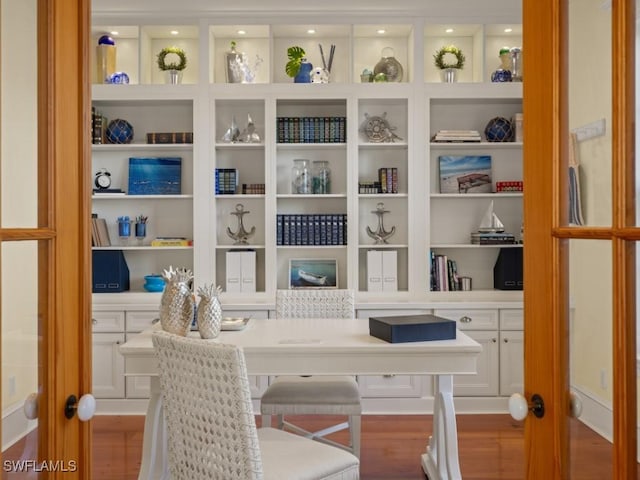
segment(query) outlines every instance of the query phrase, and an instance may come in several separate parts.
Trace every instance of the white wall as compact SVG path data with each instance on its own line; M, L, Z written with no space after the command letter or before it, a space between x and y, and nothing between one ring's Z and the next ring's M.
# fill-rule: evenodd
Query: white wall
M610 225L612 200L611 189L611 48L611 10L601 8L603 0L574 0L570 2L569 70L570 128L575 128L605 117L607 128L607 135L583 141L579 143L580 174L585 224L592 226ZM611 253L610 242L588 241L572 241L570 249L570 290L572 303L575 308L573 313L571 335L572 383L604 404L610 406L612 398L612 323L611 319L612 299Z
M1 205L0 220L3 227L33 227L37 225L37 198L36 127L37 123L36 74L36 0L1 0L0 51L0 193ZM37 242L20 242L11 244L3 244L0 260L2 268L0 284L2 299L1 321L2 335L2 407L3 418L21 404L29 393L37 391Z

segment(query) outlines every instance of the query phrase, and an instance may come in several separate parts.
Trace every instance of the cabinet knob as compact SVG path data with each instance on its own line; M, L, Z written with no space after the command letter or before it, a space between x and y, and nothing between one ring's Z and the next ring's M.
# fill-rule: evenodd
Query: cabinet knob
M497 339L496 338L492 338L492 343L497 343Z
M392 378L396 376L395 374L385 374L384 373L383 378Z
M503 341L504 343L508 343L509 339L508 341L508 338L504 338Z
M98 323L97 319L96 318L92 318L92 323L93 325L97 325Z
M151 325L158 323L160 321L159 316L158 318L154 318L151 323L153 324Z
M467 316L464 316L459 319L460 323L470 323L472 320L472 318Z

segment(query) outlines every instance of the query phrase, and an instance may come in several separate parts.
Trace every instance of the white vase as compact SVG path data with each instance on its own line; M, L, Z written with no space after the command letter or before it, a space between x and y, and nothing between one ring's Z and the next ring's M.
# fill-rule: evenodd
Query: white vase
M441 70L440 75L441 73L441 80L446 83L455 83L457 80L457 75L458 69L454 68L446 68Z

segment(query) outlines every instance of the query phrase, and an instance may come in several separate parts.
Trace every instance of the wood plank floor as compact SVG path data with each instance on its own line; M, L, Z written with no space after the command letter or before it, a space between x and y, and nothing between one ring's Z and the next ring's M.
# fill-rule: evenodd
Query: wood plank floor
M432 417L428 415L405 415L389 416L365 415L362 422L361 480L425 480L418 460L426 445L426 433L431 431ZM523 423L512 420L509 415L459 415L457 419L459 439L460 461L463 478L469 480L524 479L524 436ZM140 464L144 420L144 416L99 416L92 419L93 433L93 475L91 480L133 480L137 478ZM571 424L571 479L598 480L611 478L612 448L608 442L578 421L573 420ZM310 417L290 417L301 425L310 428L318 428L331 423L335 418L326 418L323 422ZM24 441L3 453L3 459L20 458L24 448ZM19 476L3 472L2 479L19 480ZM336 433L332 438L343 441L347 432Z
M425 480L418 460L426 445L426 432L430 432L432 427L432 416L387 416L365 415L362 424L361 480ZM524 479L524 434L523 423L514 421L509 415L458 415L460 460L462 474L465 479L487 480L496 479ZM134 480L139 467L140 452L142 437L143 417L98 417L94 422L94 480ZM572 424L572 478L584 480L611 478L611 444L576 420ZM311 428L317 428L329 423L329 419L323 423L309 418L297 417L297 421L302 425ZM345 440L346 431L334 435L334 439Z

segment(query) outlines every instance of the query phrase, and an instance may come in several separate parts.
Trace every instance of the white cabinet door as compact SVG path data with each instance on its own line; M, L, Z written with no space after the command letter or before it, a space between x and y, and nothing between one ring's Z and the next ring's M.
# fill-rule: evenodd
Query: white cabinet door
M499 380L499 356L498 335L498 331L464 331L467 335L482 345L482 351L478 358L477 367L477 373L474 375L460 375L454 376L454 396L494 396L498 395Z
M523 355L524 357L523 340L523 331L506 331L500 333L500 395L508 396L514 393L523 393L524 389L523 380L524 372Z
M93 395L97 398L108 398L113 399L120 398L124 398L125 394L124 367L124 358L119 351L119 347L124 341L124 333L95 333L92 335L93 343L93 385L92 389Z

